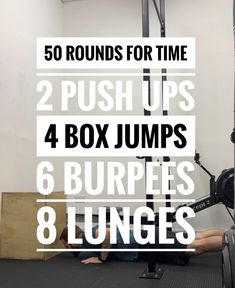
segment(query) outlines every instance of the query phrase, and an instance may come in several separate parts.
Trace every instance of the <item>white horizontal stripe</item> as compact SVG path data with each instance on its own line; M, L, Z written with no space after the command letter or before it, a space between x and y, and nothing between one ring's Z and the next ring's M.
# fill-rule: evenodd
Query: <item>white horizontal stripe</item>
M151 73L145 73L141 72L137 73L129 73L125 72L117 73L88 73L90 72L84 73L64 73L45 72L43 72L37 73L37 76L40 76L63 77L63 76L68 77L74 76L79 77L84 77L89 76L87 77L94 76L101 76L99 77L108 76L149 76L147 75L152 76L194 76L197 74L193 73Z
M44 248L46 249L37 249L37 252L103 252L101 251L106 252L193 252L196 250L194 249L53 249L47 248L49 249Z
M37 199L37 202L41 203L42 202L49 202L54 203L58 202L73 203L80 203L78 202L87 203L93 203L97 202L102 203L102 202L115 203L139 203L148 202L157 203L172 202L170 203L177 202L195 202L195 199Z

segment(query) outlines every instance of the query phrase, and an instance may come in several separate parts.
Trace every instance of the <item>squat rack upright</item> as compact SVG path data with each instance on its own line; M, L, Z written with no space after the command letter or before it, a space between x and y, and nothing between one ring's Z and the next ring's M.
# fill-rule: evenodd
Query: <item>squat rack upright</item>
M158 7L158 3L157 5L156 0L152 0L157 14L160 25L160 33L161 37L165 37L166 36L165 13L165 0L159 0L160 10ZM142 37L150 37L149 20L149 0L142 0ZM143 80L148 82L149 83L148 87L148 103L150 106L151 102L151 76L150 69L148 68L144 68L143 71ZM164 67L161 70L162 99L162 103L164 102L163 83L167 80L167 76L166 75L167 71ZM166 207L171 207L169 199L170 200L171 199L169 194L166 194L165 199L166 197ZM154 207L153 202L147 201L147 206L152 209L154 209ZM148 156L146 157L145 158L145 163L150 162L152 161L152 157ZM151 112L145 109L144 110L144 115L147 116L151 116ZM170 159L167 155L163 157L163 162L171 161L170 160ZM150 195L147 195L146 193L146 199L148 200L152 200L154 196ZM167 116L168 115L168 111L164 110L162 110L162 114L163 116ZM170 186L170 181L168 185Z
M140 278L149 279L160 279L165 271L158 266L157 270L155 266L156 260L154 254L147 253L148 268L140 275ZM152 0L157 14L160 25L160 33L161 37L166 37L165 14L165 0L159 0L160 10L156 1L157 0ZM150 37L149 20L149 0L142 0L142 37ZM149 68L143 68L143 81L147 81L149 85L148 86L148 104L151 105L151 73ZM167 71L164 67L161 70L162 100L162 104L164 100L163 84L167 79L166 75ZM146 194L146 206L150 208L154 211L154 204L153 199L153 195ZM171 206L170 200L171 198L169 194L166 194L165 198L166 200L166 208ZM147 163L152 161L152 156L145 156L145 167ZM145 109L144 110L144 116L151 116L151 112ZM170 159L167 155L163 157L163 162L170 161ZM163 110L162 113L163 116L167 116L168 112ZM168 186L170 189L170 182L168 182Z

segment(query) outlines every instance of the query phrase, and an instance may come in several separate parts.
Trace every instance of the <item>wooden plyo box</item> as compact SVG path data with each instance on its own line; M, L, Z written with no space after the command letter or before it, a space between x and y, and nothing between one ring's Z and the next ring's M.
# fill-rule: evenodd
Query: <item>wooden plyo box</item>
M46 260L54 256L59 253L53 252L37 252L37 249L54 248L63 248L59 237L61 232L66 225L66 203L47 203L46 198L55 199L64 199L65 197L63 192L54 192L47 197L35 192L2 192L1 211L1 220L0 257L10 259L37 259ZM37 239L36 231L38 226L37 215L39 209L44 206L50 206L55 210L56 218L55 226L57 231L56 241L50 245L42 245ZM36 199L45 199L43 203L38 203ZM45 232L48 232L47 228Z

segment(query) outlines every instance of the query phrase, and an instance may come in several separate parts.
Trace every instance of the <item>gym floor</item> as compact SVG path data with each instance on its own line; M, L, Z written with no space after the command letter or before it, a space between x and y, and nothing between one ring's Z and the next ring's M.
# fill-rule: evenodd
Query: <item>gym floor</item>
M156 287L161 288L204 288L209 287L218 288L222 287L221 271L222 267L221 262L221 253L213 253L191 258L189 265L185 266L176 266L157 264L165 270L163 277L159 280L151 280L139 279L139 276L146 267L146 262L119 262L113 261L103 264L93 264L87 265L81 264L79 257L74 257L69 253L63 253L45 262L29 260L24 261L20 260L0 260L0 284L2 288L22 287L27 288L45 288L49 287L64 288L103 288L137 288L141 287L150 288Z

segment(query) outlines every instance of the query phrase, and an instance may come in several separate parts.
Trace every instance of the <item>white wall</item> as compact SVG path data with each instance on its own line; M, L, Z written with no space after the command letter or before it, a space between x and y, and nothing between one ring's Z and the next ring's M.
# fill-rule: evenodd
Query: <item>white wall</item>
M37 162L36 155L35 135L36 131L36 104L38 100L36 92L36 84L38 80L36 74L36 37L43 36L62 36L62 10L63 4L58 0L0 0L0 33L1 37L0 54L0 96L1 100L0 113L0 191L36 191L36 166Z
M214 174L218 176L222 170L233 166L233 148L229 138L233 125L233 74L232 1L209 0L205 1L183 0L168 0L166 4L166 14L167 36L189 36L196 37L197 46L196 63L196 76L194 80L197 89L194 94L196 106L193 112L196 116L196 143L197 148L201 155L201 159L204 165ZM85 0L66 3L64 7L64 36L91 36L122 37L141 36L141 1L127 0ZM232 223L222 205L218 205L197 214L193 222L196 229L211 227L227 227ZM209 193L209 179L201 169L195 165L194 179L196 188L193 198L198 198ZM153 6L151 6L151 36L159 36L159 26L156 14ZM139 186L136 192L139 197L143 192L143 185ZM142 113L141 106L137 104L135 112ZM178 113L175 108L174 113Z
M36 36L93 36L122 37L141 36L141 1L133 0L84 0L67 3L63 5L60 0L0 0L0 33L1 37L0 54L0 95L1 99L0 112L0 191L36 191L36 167L37 163L35 145L35 127L37 95L35 89L37 83L35 58L36 52ZM233 78L232 23L232 1L204 0L167 0L166 5L167 36L195 36L197 40L197 66L195 79L196 89L195 93L196 107L194 113L197 118L197 148L200 152L204 164L217 177L224 168L233 167L233 153L229 138L233 125ZM231 222L221 205L217 205L198 214L194 222L195 228L230 226ZM196 166L196 171L194 176L196 187L195 198L205 195L208 191L208 177ZM54 160L58 168L56 179L56 190L63 189L62 159ZM152 6L151 15L151 36L159 36L159 27L155 11ZM143 196L144 187L143 182L136 191L138 197ZM142 114L142 108L138 100L135 104L135 112ZM138 95L138 83L134 94ZM57 79L55 79L55 88L58 89ZM56 92L53 101L57 103Z

